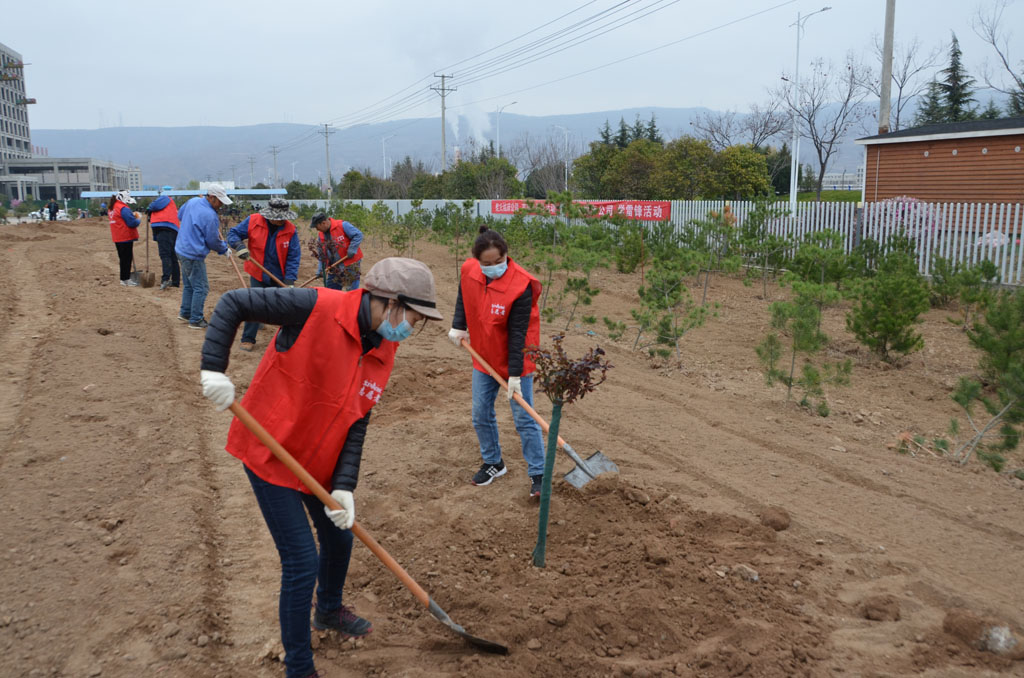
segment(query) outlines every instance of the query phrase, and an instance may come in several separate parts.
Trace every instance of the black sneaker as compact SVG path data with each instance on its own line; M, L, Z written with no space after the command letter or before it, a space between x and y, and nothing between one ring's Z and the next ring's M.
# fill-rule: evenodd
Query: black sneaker
M543 475L535 475L531 477L531 481L530 498L539 498L541 494L543 478Z
M179 314L179 316L177 316L178 320L183 321L187 323L190 322L190 318L188 316Z
M318 630L332 629L336 631L344 638L359 638L368 635L373 629L372 623L367 620L356 615L347 607L343 605L339 610L332 613L322 613L318 607L314 612L313 625Z
M188 326L191 329L204 330L208 327L209 323L205 319L201 319L199 322L195 323L190 322Z
M484 463L472 478L471 483L476 486L484 486L488 485L495 479L507 473L507 468L501 460L496 464Z

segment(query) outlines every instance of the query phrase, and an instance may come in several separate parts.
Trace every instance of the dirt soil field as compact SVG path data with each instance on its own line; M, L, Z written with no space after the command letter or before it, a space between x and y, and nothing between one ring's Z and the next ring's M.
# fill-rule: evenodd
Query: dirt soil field
M866 354L843 328L843 308L826 312L831 354L854 359L852 384L830 392L831 416L822 419L786 401L784 388L766 386L753 349L769 327L767 303L737 280L713 278L709 296L721 305L717 316L685 339L681 366L654 366L627 346L574 327L565 343L574 354L599 343L615 365L605 386L566 409L561 433L583 454L601 449L622 469L580 491L556 482L546 570L530 565L537 514L507 407L497 407L510 474L484 489L468 484L480 460L470 418L470 360L447 341L443 322L402 344L392 378L372 417L356 499L359 520L468 632L509 645L508 657L478 654L434 620L361 544L356 545L345 598L377 628L360 643L316 635L317 665L328 678L364 676L957 676L1024 675L1024 662L978 650L942 629L948 611L959 608L1020 630L1024 623L1024 483L973 463L963 469L929 454L900 455L888 446L902 431L938 435L958 411L949 397L958 375L975 372L977 356L943 311L930 312L923 327L927 347L894 370ZM203 336L176 319L180 291L121 287L106 223L95 220L0 227L0 569L0 676L283 676L276 653L278 558L239 463L223 450L231 415L216 412L199 394L199 352ZM640 277L600 271L595 315L626 318ZM443 312L450 318L456 291L452 259L440 246L424 245L416 252L436 270ZM211 310L218 296L238 283L226 259L210 256ZM244 390L261 355L234 352L228 374ZM771 506L788 511L792 525L779 533L760 522ZM369 243L368 265L391 252ZM572 466L560 456L558 477ZM545 339L563 325L544 325ZM259 351L272 335L262 330ZM551 413L542 395L537 409Z

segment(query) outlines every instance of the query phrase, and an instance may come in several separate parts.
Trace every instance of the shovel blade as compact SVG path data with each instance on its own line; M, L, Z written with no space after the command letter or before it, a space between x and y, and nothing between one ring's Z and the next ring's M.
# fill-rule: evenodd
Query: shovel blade
M154 286L156 281L156 276L155 272L142 272L139 276L139 283L141 287L145 288L149 288Z
M472 645L484 651L495 654L507 655L509 651L507 647L498 643L479 638L467 633L463 627L451 620L445 611L438 606L436 602L431 599L429 602L428 609L432 616L442 623L455 633L460 636Z
M618 473L619 469L613 461L601 452L597 451L585 460L583 464L578 464L569 472L565 474L564 479L575 488L580 489L599 475L606 473Z

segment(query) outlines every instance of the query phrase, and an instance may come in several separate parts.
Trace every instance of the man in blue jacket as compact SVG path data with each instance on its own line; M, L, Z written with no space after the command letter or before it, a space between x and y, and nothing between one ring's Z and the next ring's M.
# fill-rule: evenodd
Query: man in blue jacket
M180 286L180 268L175 252L175 246L180 222L175 202L168 195L159 195L147 208L148 218L152 231L153 240L157 242L159 255L162 265L160 290Z
M272 198L259 213L250 215L228 232L227 241L229 245L245 263L245 269L251 276L250 288L277 287L271 275L284 282L286 286L294 286L297 277L302 253L296 228L290 220L296 218L296 213L290 210L288 200L281 198ZM253 351L260 323L247 321L244 326L240 348L245 351ZM247 240L247 246L241 243Z
M204 330L209 325L204 317L204 304L209 291L209 284L204 260L212 249L223 255L227 254L229 245L220 238L218 210L223 206L232 204L224 188L218 184L210 184L205 197L195 197L186 202L179 211L180 226L175 246L175 252L179 259L183 290L179 319L188 322L190 328Z

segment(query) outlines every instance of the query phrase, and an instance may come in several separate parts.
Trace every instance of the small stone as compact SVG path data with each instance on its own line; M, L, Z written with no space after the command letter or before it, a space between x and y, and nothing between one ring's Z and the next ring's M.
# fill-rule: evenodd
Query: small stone
M847 451L845 447L838 445L834 445L829 447L829 450L837 452L844 453Z
M670 559L668 552L660 543L649 541L644 544L645 552L647 560L658 565L663 565L668 563Z
M860 608L861 615L866 619L874 621L900 621L900 607L898 601L891 595L878 595L867 598L862 602Z
M825 540L823 539L816 539L815 542L816 545L823 545L825 544Z
M761 523L766 526L776 531L782 531L787 529L791 525L791 520L790 516L786 510L780 507L769 507L761 513Z
M101 675L103 671L101 667L97 666L90 669L88 675L91 677L95 677Z
M568 620L569 612L566 608L554 608L547 611L544 616L547 622L557 627L565 626Z
M798 589L802 587L803 583L799 580L795 580L791 583L794 589Z
M635 503L646 505L650 502L650 496L647 494L635 488L627 488L624 492L626 498Z
M626 639L627 644L633 647L639 645L640 640L638 634L629 634Z
M608 656L616 657L622 655L622 649L618 647L610 647L606 649L606 651Z
M170 638L175 636L180 632L180 628L176 624L172 622L167 622L163 627L161 633L162 637L166 638Z
M535 638L531 638L527 643L527 649L533 651L537 651L541 649L542 645L540 641Z
M105 534L102 539L103 544L107 546L111 545L115 539L112 534Z
M95 389L96 385L91 383L81 388L85 392L89 392Z
M759 573L751 567L745 564L739 564L733 567L733 572L742 579L752 582L759 582Z
M363 592L363 595L370 604L376 604L379 600L376 594L368 590Z
M197 646L201 647L205 647L209 644L210 640L209 636L204 634L200 634L196 641Z

